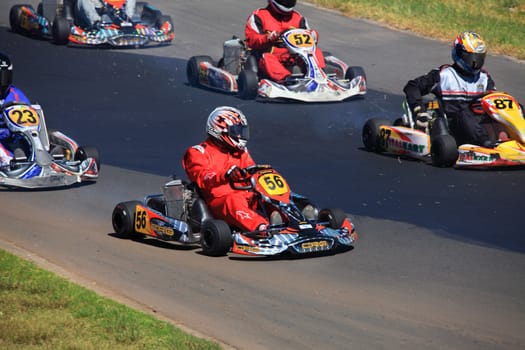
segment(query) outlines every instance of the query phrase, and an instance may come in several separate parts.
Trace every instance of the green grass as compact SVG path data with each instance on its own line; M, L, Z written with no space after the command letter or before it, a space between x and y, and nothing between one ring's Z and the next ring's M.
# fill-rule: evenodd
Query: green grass
M8 350L15 349L25 350L38 349L90 349L97 350L112 349L220 349L219 345L187 334L170 324L156 319L149 315L132 309L108 299L37 267L32 263L0 250L0 349Z
M525 59L525 0L472 0L468 1L450 0L433 1L411 0L306 0L309 2L328 8L336 9L351 17L368 19L382 23L393 28L410 31L441 40L452 42L456 35L466 30L473 30L479 33L486 41L490 53L509 55L521 59Z

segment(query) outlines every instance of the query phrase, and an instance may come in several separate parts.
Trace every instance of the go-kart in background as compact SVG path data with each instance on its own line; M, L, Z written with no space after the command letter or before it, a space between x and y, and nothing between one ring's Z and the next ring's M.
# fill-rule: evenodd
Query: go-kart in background
M320 47L353 65L363 65L368 77L368 93L364 99L333 104L307 104L261 103L187 86L185 68L187 59L194 54L220 58L223 41L234 35L243 36L245 21L252 9L264 5L266 1L151 1L174 21L176 38L171 46L134 50L107 50L68 48L8 32L8 8L21 2L10 0L0 3L0 49L10 55L15 65L15 84L44 108L48 126L65 132L82 144L95 144L101 153L102 171L98 184L61 191L9 192L1 193L13 204L2 212L2 222L12 225L0 235L83 274L115 289L117 285L133 298L148 296L173 318L242 347L254 336L259 346L296 348L303 341L308 347L341 348L350 340L365 343L377 335L377 344L395 342L397 337L384 335L374 317L387 311L374 309L374 297L390 293L392 310L402 309L403 302L415 301L413 322L424 322L423 311L440 298L463 300L460 308L456 303L435 305L444 321L457 313L453 325L483 329L488 315L501 322L494 337L510 332L505 345L513 346L515 339L523 342L523 334L513 331L524 305L511 306L525 292L524 283L514 276L523 276L525 240L519 218L524 196L523 171L461 171L435 168L422 163L367 153L361 149L361 128L368 117L397 118L401 113L402 89L407 80L450 60L450 43L440 43L300 4L298 8L320 33ZM111 237L110 214L114 204L158 191L163 179L172 174L184 174L179 163L185 148L204 139L206 115L217 105L233 105L245 111L251 126L250 150L256 161L277 167L295 191L309 196L321 206L338 206L353 215L362 237L354 251L323 260L262 264L232 265L188 252L116 240ZM489 56L486 66L500 87L525 102L525 66L508 58ZM289 294L279 297L268 284L285 284L291 274L294 285L306 287L298 297L300 305L314 305L318 300L313 290L340 303L341 293L351 293L362 305L325 306L326 312L305 309L297 316L297 306ZM396 329L413 343L436 337L445 344L468 349L471 338L440 326L426 328L409 322ZM191 290L201 298L218 297L217 302L239 309L218 328L209 324L214 311L222 308L209 301L200 305L184 292ZM166 277L176 273L167 265L184 257L175 271L188 270L189 287L174 283L152 280L151 269L159 268ZM198 287L213 282L215 274L236 285L237 292L226 296L208 295ZM253 292L270 297L280 311L273 314L261 311L262 302L249 297ZM369 312L365 337L345 312ZM26 236L20 216L22 211L33 211L32 227ZM246 324L246 316L276 338L270 341ZM260 269L256 289L246 276L245 285L238 279ZM321 283L311 284L312 273L334 288L326 295ZM121 265L138 277L127 279ZM473 310L490 299L494 306ZM267 269L271 269L275 278L266 279ZM197 276L190 274L192 264L197 266ZM320 326L319 334L304 335ZM49 220L47 229L37 218ZM391 312L388 321L399 322ZM155 291L149 287L164 282ZM149 254L157 261L147 263ZM216 264L213 274L208 268ZM410 289L417 283L418 291Z

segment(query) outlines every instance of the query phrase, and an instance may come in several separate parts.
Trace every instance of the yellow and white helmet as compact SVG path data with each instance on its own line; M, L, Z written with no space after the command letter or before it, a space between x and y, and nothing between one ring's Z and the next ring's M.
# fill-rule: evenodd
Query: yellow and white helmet
M456 37L452 47L452 58L456 65L465 73L471 75L478 74L482 67L483 67L487 51L485 41L476 32L466 31Z

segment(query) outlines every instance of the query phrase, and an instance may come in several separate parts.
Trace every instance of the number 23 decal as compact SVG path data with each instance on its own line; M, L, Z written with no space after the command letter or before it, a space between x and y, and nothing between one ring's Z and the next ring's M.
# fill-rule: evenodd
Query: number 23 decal
M39 118L37 112L31 108L25 107L23 108L15 108L10 110L8 114L10 120L14 123L18 125L25 126L34 126L39 124Z

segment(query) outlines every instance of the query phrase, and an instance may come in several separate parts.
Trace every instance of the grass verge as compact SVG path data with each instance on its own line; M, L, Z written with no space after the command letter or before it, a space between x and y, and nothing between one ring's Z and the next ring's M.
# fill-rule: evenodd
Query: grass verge
M191 336L172 325L108 299L42 269L31 263L4 251L0 250L0 348L5 350L20 349L28 350L35 349L95 349L99 350L110 349L196 349L210 350L221 349L218 344Z
M327 8L335 9L350 17L367 19L379 22L396 29L411 31L425 36L451 42L461 31L470 30L478 32L487 42L489 53L502 54L525 60L525 0L478 0L464 1L450 0L432 1L410 0L305 0L309 2Z

